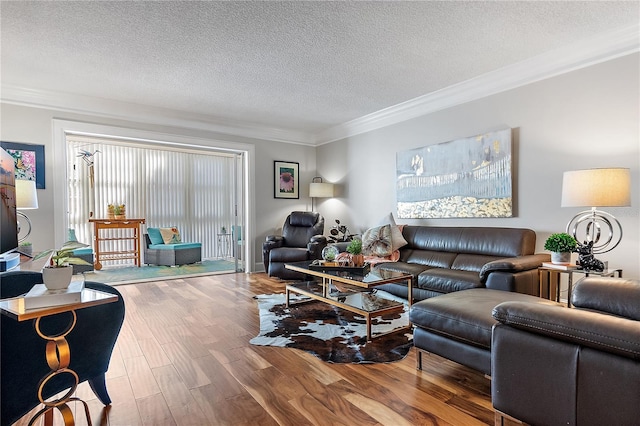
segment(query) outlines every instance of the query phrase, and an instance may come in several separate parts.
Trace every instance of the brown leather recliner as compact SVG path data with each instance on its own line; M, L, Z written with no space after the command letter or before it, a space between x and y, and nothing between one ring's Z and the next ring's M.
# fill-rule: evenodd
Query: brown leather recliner
M318 212L309 212L295 211L288 216L284 224L281 236L269 235L263 245L263 259L265 270L269 275L283 279L304 279L304 275L284 268L286 263L320 259L323 249L327 244L327 238L322 235L324 231L324 219Z
M499 322L494 326L492 336L492 400L496 413L496 424L502 424L503 414L532 425L637 425L640 418L640 281L606 277L584 277L576 284L572 296L573 308L559 309L549 306L519 302L504 302L494 308L493 315Z

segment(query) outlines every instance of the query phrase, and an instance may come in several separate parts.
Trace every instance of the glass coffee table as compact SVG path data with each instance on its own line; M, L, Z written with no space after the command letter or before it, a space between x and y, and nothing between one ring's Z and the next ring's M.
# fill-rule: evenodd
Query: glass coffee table
M323 302L363 316L366 321L367 341L372 340L371 318L387 313L400 312L404 310L405 306L403 302L388 299L378 296L374 290L378 285L406 281L408 288L408 303L411 307L413 280L413 275L390 271L378 271L374 269L364 275L360 275L347 268L343 270L337 269L325 270L311 269L309 261L285 264L285 268L312 276L321 278L321 281L304 281L291 283L286 286L286 307L295 303L290 301L291 292L306 296L314 300ZM375 337L379 337L387 333L375 334ZM405 329L401 328L391 331L396 332ZM296 303L304 303L310 300L304 300ZM411 328L410 321L406 328Z

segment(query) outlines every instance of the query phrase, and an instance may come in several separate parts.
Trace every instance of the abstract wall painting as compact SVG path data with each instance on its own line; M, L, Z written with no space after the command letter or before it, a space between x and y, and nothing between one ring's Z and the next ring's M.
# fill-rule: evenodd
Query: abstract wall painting
M441 218L495 218L512 217L512 154L511 129L506 129L397 153L397 207L398 217L408 219Z
M274 161L274 198L299 199L299 163L295 162Z

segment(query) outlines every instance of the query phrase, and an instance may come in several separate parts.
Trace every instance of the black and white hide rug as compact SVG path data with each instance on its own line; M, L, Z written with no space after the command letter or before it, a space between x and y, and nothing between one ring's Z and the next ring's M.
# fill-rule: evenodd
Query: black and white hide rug
M295 348L309 352L324 361L335 363L375 363L399 361L405 358L413 344L412 337L408 328L408 310L405 306L404 312L392 313L372 318L372 341L366 342L366 322L364 317L319 301L311 301L307 303L291 304L290 308L286 307L284 294L257 295L260 317L260 334L249 342L254 345L273 346ZM374 336L403 327L404 330L378 337ZM390 298L396 297L378 290L377 295ZM306 298L291 294L291 301L298 301Z

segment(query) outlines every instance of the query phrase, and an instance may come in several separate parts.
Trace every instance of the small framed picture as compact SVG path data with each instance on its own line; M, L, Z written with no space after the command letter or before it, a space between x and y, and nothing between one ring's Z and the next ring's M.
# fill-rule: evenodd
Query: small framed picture
M32 180L36 182L36 188L41 189L45 189L45 168L44 145L39 145L9 142L1 141L0 146L3 148L14 158L15 164L15 178L23 180Z
M295 162L274 161L274 198L295 199L299 199L299 163Z

